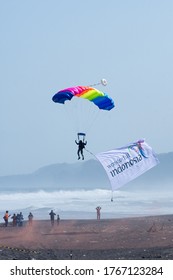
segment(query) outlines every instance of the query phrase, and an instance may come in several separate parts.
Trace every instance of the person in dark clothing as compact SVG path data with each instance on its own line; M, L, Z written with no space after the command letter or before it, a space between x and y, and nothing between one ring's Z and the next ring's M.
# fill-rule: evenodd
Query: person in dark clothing
M14 221L12 222L14 227L15 226L17 225L17 217L15 213L14 213L12 217L10 218Z
M100 215L101 207L99 206L96 207L97 216L97 220L100 220Z
M87 143L87 141L78 140L80 141L78 143L75 139L75 142L78 146L78 152L77 150L78 160L80 159L80 154L82 156L82 160L84 160L83 150L85 147Z
M54 226L54 220L56 215L53 211L52 209L50 213L49 212L51 223L51 225Z
M33 219L33 214L30 212L28 216L29 225L32 225Z
M60 221L60 217L58 213L57 215L57 225L59 225Z
M20 214L18 216L18 226L23 226L23 222L24 218L22 212L20 212Z

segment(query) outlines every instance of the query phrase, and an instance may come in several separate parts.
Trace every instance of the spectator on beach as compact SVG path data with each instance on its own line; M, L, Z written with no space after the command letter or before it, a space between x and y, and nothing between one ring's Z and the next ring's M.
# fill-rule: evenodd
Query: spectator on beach
M54 226L54 220L56 215L53 211L52 209L50 213L49 212L51 223L51 225Z
M60 217L58 213L57 215L57 225L59 225L60 219Z
M100 215L101 207L99 206L96 207L97 216L97 220L100 220Z
M20 216L19 212L18 214L17 212L16 219L16 225L19 226Z
M17 226L23 226L23 222L24 218L22 213L21 211L18 215L17 213L17 217L16 220Z
M17 224L17 217L15 213L14 213L12 217L10 218L14 221L12 222L13 226L16 226Z
M3 218L4 218L5 223L5 227L9 226L8 225L8 220L11 215L9 215L8 209L5 213Z
M28 216L29 225L31 226L33 221L33 214L30 212Z
M22 212L20 212L19 216L20 214L19 226L23 226L23 222L24 218Z

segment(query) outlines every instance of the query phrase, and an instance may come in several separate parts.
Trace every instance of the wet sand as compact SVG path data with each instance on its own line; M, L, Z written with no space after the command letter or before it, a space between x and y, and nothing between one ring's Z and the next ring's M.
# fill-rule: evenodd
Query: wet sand
M128 260L137 259L166 259L173 260L173 215L164 215L162 216L157 216L133 218L98 220L61 220L58 226L56 222L52 228L50 220L34 221L31 227L28 223L21 227L12 227L10 224L7 228L1 223L0 230L0 260L14 259L21 260L29 259L66 260L70 259L83 260L130 259Z

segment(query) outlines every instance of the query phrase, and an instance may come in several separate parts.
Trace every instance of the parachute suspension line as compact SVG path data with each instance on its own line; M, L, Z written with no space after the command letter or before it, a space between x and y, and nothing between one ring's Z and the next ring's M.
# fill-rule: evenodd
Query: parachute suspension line
M106 86L107 84L107 80L103 78L103 79L100 80L100 82L95 84L90 85L88 85L92 87L93 86L101 85Z
M91 131L93 128L94 124L98 121L100 114L99 110L100 112L100 110L96 108L93 107L95 106L90 106L90 108L87 113L88 118L85 125L87 133ZM93 105L92 103L91 105Z
M75 132L84 131L88 132L93 126L93 125L98 117L96 116L99 116L99 108L97 108L93 102L88 102L88 100L84 98L75 97L72 101L71 104L73 103L74 107L70 109L73 111L73 116L70 117L74 120L75 126Z
M95 86L102 84L101 83L101 82L97 83L94 84L88 86L92 87Z

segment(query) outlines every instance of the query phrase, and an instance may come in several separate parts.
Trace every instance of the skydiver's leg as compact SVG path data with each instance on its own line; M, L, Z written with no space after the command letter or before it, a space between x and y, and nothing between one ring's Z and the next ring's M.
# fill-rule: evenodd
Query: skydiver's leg
M78 161L80 158L80 152L79 148L77 153L78 157Z
M81 149L82 160L84 160L83 149Z

